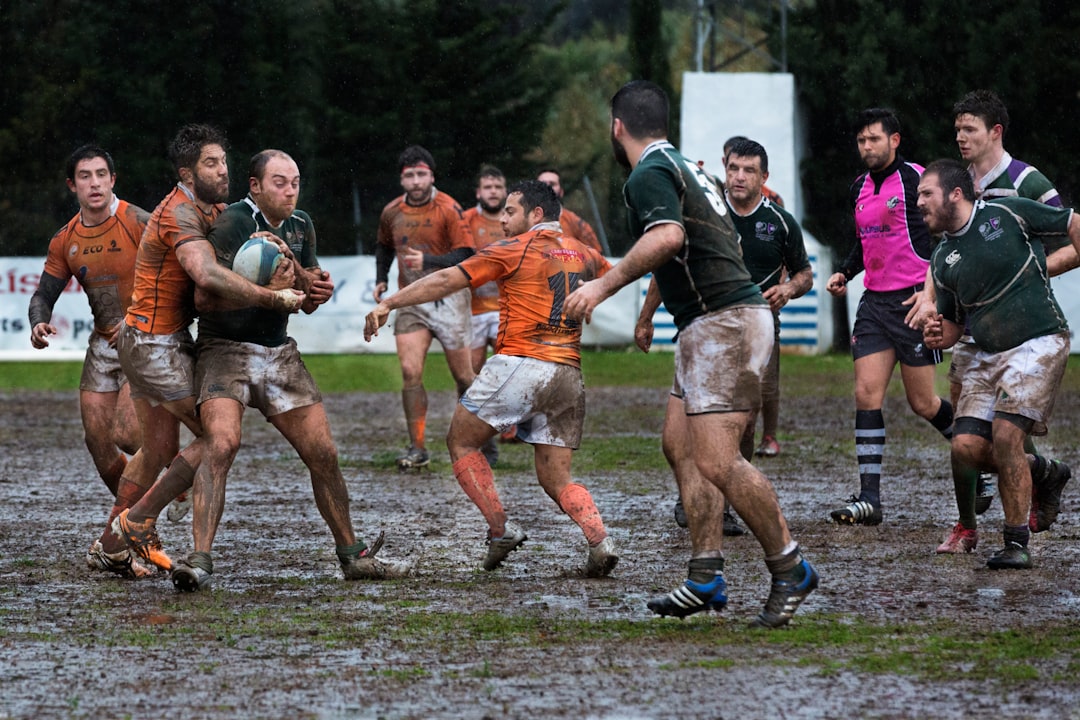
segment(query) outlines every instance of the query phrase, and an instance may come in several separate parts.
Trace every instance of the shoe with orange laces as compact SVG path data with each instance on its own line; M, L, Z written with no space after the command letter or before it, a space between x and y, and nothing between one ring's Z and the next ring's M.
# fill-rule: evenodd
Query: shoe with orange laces
M112 531L118 536L123 538L131 550L144 559L162 569L170 572L173 568L173 561L164 551L155 526L155 520L151 518L139 524L128 519L129 510L125 509L113 522Z
M935 552L939 554L957 554L970 553L976 548L978 539L977 530L965 528L961 523L957 523L943 543L937 547Z

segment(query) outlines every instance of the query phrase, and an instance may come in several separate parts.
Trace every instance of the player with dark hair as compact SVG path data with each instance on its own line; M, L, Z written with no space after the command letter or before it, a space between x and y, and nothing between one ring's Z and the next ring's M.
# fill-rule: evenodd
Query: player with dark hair
M409 146L399 157L400 182L405 193L385 206L380 217L376 250L376 283L373 299L379 303L387 290L390 266L398 258L398 287L403 288L420 278L446 267L452 267L475 252L475 243L461 208L455 200L435 187L435 163L430 153L421 146ZM471 293L464 287L460 292L438 301L404 309L396 315L394 326L395 341L403 378L402 399L410 444L396 460L400 470L428 466L429 456L425 442L427 406L427 394L423 382L423 369L432 340L439 339L459 394L463 394L474 378L471 348Z
M732 220L742 240L743 258L752 279L758 286L773 313L774 327L774 345L768 368L762 383L763 437L757 455L774 456L780 451L776 436L779 415L780 311L790 300L801 297L813 287L813 274L803 240L802 230L793 216L764 195L764 184L768 177L768 155L764 147L755 141L746 139L732 143L725 155L725 198L733 212ZM755 415L742 438L740 451L748 461L754 452Z
M213 572L211 549L224 506L226 479L241 442L242 419L246 406L256 407L293 446L310 472L316 505L333 534L346 579L378 579L403 575L404 569L374 558L382 538L370 549L353 533L348 491L338 463L338 454L317 385L305 366L294 340L286 335L290 313L245 305L196 289L196 304L200 310L195 385L198 390L198 411L205 442L203 461L194 475L193 550L172 572L173 584L182 591L196 591L206 586ZM310 314L333 296L334 285L328 273L320 269L316 253L316 233L310 217L296 207L300 186L300 173L294 160L283 151L270 149L251 158L248 197L227 207L212 225L208 238L221 265L231 270L236 253L255 234L273 235L289 248L291 257L281 263L291 265L296 288L306 294L301 309ZM127 524L141 525L159 514L169 493L160 493L155 504L153 490L120 517ZM279 266L279 275L288 272Z
M1026 198L977 200L972 177L962 164L954 160L938 160L928 166L918 186L918 207L931 232L942 236L930 259L939 312L925 323L923 333L926 344L938 349L950 347L967 327L976 345L963 376L952 447L953 460L969 467L998 471L1005 519L1004 548L990 556L987 564L990 569L1027 569L1033 565L1028 547L1029 532L1047 530L1058 517L1062 491L1072 472L1058 461L1024 453L1025 437L1045 434L1069 355L1069 329L1050 285L1051 269L1039 238L1047 236L1067 237L1074 248L1080 251L1080 220L1071 209L1054 208ZM1075 255L1058 254L1057 260L1070 264Z
M728 139L723 146L723 163L726 170L731 149L736 143L749 140L749 138L740 135L736 135ZM776 192L763 183L761 189L761 195L773 204L783 208L784 204L782 197ZM769 456L774 455L777 453L760 452L757 454ZM765 172L768 172L766 167Z
M597 251L603 253L602 248L595 231L589 223L570 209L563 206L559 219L559 223L565 234L578 240ZM538 174L536 179L552 187L561 202L565 192L561 182L561 172L553 167L545 167Z
M722 537L723 498L727 498L761 544L772 579L771 592L754 625L773 628L787 624L801 603L818 586L818 575L792 538L770 481L739 454L739 443L752 411L760 406L760 385L773 345L773 323L769 307L742 260L739 238L717 183L693 162L685 158L667 141L669 101L661 88L643 80L625 84L611 100L613 152L618 162L631 171L624 190L632 236L638 238L627 255L604 276L579 287L566 301L568 317L588 320L596 306L624 286L652 270L648 303L663 302L678 326L674 381L665 419L664 450L673 466L687 513L693 553L686 582L675 591L647 603L654 613L681 617L709 609L721 610L727 603Z
M527 539L524 529L509 520L497 493L491 469L479 450L500 431L516 424L520 440L534 445L537 478L542 488L582 530L589 547L583 574L588 577L607 576L619 559L588 489L571 479L572 451L580 444L586 400L580 367L580 323L567 318L562 304L578 283L604 273L611 265L598 253L560 231L560 204L554 190L541 181L527 181L511 186L501 218L507 238L488 245L453 268L447 268L414 283L383 300L366 318L365 339L370 340L394 309L432 301L463 289L494 281L499 285L500 319L497 349L457 405L447 439L456 479L488 523L488 549L482 564L485 570L494 570Z
M907 400L912 410L948 439L952 436L953 409L950 402L934 393L935 366L941 359L941 353L925 346L920 332L906 325L907 305L918 301L923 294L932 242L930 234L916 208L916 192L922 167L905 161L897 152L901 139L899 121L892 110L872 107L860 113L855 124L857 146L867 171L857 177L849 190L857 240L837 272L829 278L826 288L835 297L845 297L849 280L865 269L863 293L856 315L851 342L855 376L855 441L861 490L845 506L831 512L832 519L839 524L878 525L883 519L880 489L886 429L882 408L887 389L898 361Z
M83 145L73 152L66 165L67 186L79 203L79 212L50 239L44 270L28 306L32 345L39 350L49 346L48 337L58 332L51 322L54 306L69 281L74 277L84 289L94 319L80 381L80 407L85 443L100 477L114 497L127 464L126 454L134 454L139 449L141 436L128 385L113 343L131 298L136 252L150 214L114 195L116 173L112 157L98 145ZM97 541L86 554L91 569L109 570L129 577L150 573L124 548L108 554Z
M224 133L209 125L183 126L168 148L180 180L152 213L137 253L133 294L117 343L120 362L128 379L144 442L122 477L107 529L100 538L105 552L122 551L125 541L143 558L168 571L173 563L163 549L155 527L156 516L139 523L122 521L121 513L135 504L152 487L168 501L190 488L203 451L202 427L196 412L194 385L194 344L188 328L195 317L194 292L196 287L241 303L287 312L298 309L305 296L292 290L292 273L277 283L263 288L220 266L206 237L211 224L223 210L229 183ZM180 421L194 434L195 440L178 455ZM168 465L168 471L155 482L160 470Z

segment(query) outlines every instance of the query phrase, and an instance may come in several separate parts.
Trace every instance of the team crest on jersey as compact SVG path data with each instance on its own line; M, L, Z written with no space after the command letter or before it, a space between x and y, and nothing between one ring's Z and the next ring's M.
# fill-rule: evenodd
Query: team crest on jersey
M78 244L72 244L69 250L69 257L75 257L78 253L79 249Z
M1004 231L1001 226L1001 218L995 215L985 222L981 223L978 229L984 240L985 241L991 241L996 239L1002 235Z
M888 200L886 204L889 209L895 209L899 203L899 196L893 196Z
M961 260L961 256L958 251L954 250L945 258L945 264L951 267Z
M776 224L760 221L755 224L755 237L760 241L768 242L773 240L777 229Z

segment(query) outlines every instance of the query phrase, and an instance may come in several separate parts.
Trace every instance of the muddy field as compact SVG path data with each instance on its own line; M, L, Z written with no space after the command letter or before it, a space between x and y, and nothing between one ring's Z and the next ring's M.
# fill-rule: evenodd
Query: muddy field
M746 629L768 592L760 548L750 536L728 540L729 607L723 612L681 621L653 617L644 603L681 583L689 550L687 535L672 523L673 481L657 458L664 390L600 388L590 391L587 441L577 460L623 558L610 579L586 581L575 574L586 553L579 531L542 493L530 472L531 450L505 444L497 478L509 515L527 529L531 540L494 574L479 570L485 526L450 474L446 450L435 440L431 472L401 476L391 466L405 430L397 394L348 394L327 397L360 536L388 533L384 554L416 563L415 578L379 584L342 582L330 536L315 509L305 471L270 425L248 412L244 445L230 479L226 511L216 544L214 585L209 592L180 596L165 576L134 582L87 571L83 557L107 513L108 496L82 446L75 393L0 393L0 718L541 718L1078 717L1080 653L1059 650L1023 660L1027 674L1007 673L1015 658L957 660L933 673L903 654L906 636L981 637L1010 628L1024 635L1073 633L1080 615L1080 502L1070 486L1058 526L1034 539L1035 570L1000 574L985 569L985 557L1000 546L1001 510L997 502L984 517L979 548L968 557L935 556L932 551L955 518L945 443L894 394L886 407L890 436L885 458L885 525L873 528L837 528L827 514L857 488L847 374L821 396L788 399L783 410L780 457L757 462L775 483L794 533L821 574L823 587L807 600L790 629L770 633ZM1060 399L1054 429L1041 448L1074 464L1080 405L1072 392ZM174 525L161 518L165 547L178 556L190 550L190 519ZM436 439L445 431L454 401L447 392L432 397L429 432ZM589 457L613 441L635 450L600 468ZM879 668L866 661L880 644L896 645L893 663Z

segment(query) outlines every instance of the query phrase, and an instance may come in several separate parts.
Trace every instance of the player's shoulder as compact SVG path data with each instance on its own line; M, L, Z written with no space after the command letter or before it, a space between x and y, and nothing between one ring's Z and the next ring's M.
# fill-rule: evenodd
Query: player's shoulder
M385 217L400 211L405 202L405 195L399 195L388 202L384 207L381 214Z
M309 228L313 226L313 222L310 216L306 211L299 209L294 209L291 219L303 227Z
M150 219L150 213L141 207L122 199L118 199L116 216L123 224L144 227Z
M441 191L436 191L433 196L432 203L435 207L443 211L452 211L459 217L463 215L464 211L459 203L453 197L446 193Z

